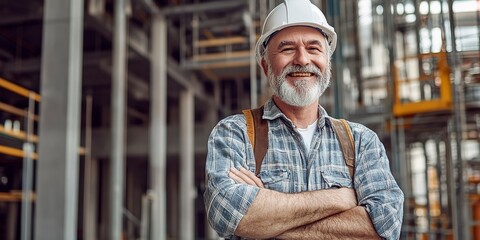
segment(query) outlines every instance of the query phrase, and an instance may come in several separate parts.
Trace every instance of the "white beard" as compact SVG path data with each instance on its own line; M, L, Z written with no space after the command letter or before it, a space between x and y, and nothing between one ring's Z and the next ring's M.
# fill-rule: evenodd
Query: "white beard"
M320 69L312 65L303 66L293 65L287 66L278 77L272 71L270 63L267 60L268 68L268 80L273 90L274 94L281 98L286 103L292 106L302 107L309 105L315 101L317 101L324 92L330 83L330 62L324 75ZM309 84L309 80L305 79L296 80L292 85L286 80L286 76L293 72L310 72L315 74L317 79L313 84L314 85Z

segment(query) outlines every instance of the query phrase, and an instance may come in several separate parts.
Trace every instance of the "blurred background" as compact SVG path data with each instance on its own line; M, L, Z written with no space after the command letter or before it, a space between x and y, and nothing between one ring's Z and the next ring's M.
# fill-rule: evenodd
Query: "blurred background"
M219 119L262 104L270 95L266 81L254 58L253 48L267 13L282 1L276 0L18 0L0 2L0 239L15 240L46 239L220 239L207 225L203 200L206 145L209 132ZM320 102L331 115L362 123L374 130L385 144L393 173L405 194L405 203L402 239L480 239L480 0L312 0L325 14L338 35L338 45L333 57L333 82Z

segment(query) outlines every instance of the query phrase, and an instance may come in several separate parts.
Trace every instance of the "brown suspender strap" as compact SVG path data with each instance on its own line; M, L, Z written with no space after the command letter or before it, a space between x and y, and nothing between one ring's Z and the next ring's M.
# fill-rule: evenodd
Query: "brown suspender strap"
M251 109L247 109L242 111L246 119L247 133L249 140L252 146L255 146L255 129L253 117Z
M246 120L248 137L253 147L256 166L256 175L260 174L261 165L268 149L268 122L262 118L263 112L263 106L259 108L243 110ZM355 165L355 146L352 132L346 120L340 119L330 118L335 133L339 141L345 162L349 169L349 173L353 181Z
M262 107L254 109L243 110L246 119L247 125L247 131L248 137L253 147L256 166L256 175L260 174L261 165L266 154L268 147L268 122L262 118L263 114L263 105Z
M345 162L349 169L350 175L353 179L354 175L355 163L355 147L354 142L353 135L349 126L346 120L340 119L330 118L333 127L339 141Z

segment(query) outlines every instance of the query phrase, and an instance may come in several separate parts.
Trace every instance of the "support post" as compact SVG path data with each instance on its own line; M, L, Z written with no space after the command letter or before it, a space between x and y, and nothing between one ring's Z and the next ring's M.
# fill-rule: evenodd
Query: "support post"
M334 106L332 107L333 111L333 116L340 118L344 117L344 105L343 96L344 92L343 73L343 66L344 64L342 55L337 53L342 53L342 48L341 44L338 44L336 50L337 54L333 54L330 59L332 66L337 66L333 70L332 76L335 76L335 80L331 80L333 87L332 91L333 91ZM340 13L340 5L339 1L328 0L327 4L332 7L328 8L327 14L329 18L333 23L334 26L341 26L339 17ZM341 32L338 32L338 39L342 39Z
M150 129L150 193L152 197L150 239L163 240L167 237L166 229L167 225L166 218L166 167L167 153L166 149L167 123L167 52L167 22L165 17L161 14L157 14L152 17L151 41L152 45L151 54L151 99L150 110L151 114Z
M192 89L186 89L181 92L180 97L180 141L179 146L183 146L180 152L180 219L181 227L179 233L180 239L195 239L195 203L196 193L194 175L195 177L194 144L194 125L195 121L194 116L194 95Z
M250 96L250 104L251 108L256 108L258 104L258 94L257 67L255 47L256 47L256 34L254 21L253 17L255 13L256 1L254 0L249 0L248 5L249 3L249 26L247 26L249 33L250 53L250 83L251 87Z
M110 194L110 240L116 240L121 239L122 233L123 199L125 182L124 178L125 164L125 135L126 83L126 50L127 46L126 37L126 23L125 0L116 0L114 7L113 54L112 78L111 125L111 138L112 146L111 150Z
M84 7L82 0L45 0L44 7L44 17L41 76L41 88L42 102L40 108L39 139L39 155L36 184L37 198L36 206L34 240L66 239L77 240L78 181L78 152L80 136L81 95L83 34L83 15Z
M85 145L84 180L84 197L83 201L84 207L83 226L84 230L84 235L86 240L96 240L98 235L97 234L97 221L98 201L97 203L98 195L98 164L96 160L92 158L92 153L91 149L92 143L92 116L93 98L91 94L86 96L85 127Z
M454 133L455 147L455 163L457 179L456 186L458 186L456 193L458 197L458 201L456 207L458 210L456 218L458 219L457 239L471 239L471 221L470 212L468 208L469 204L466 194L464 170L464 162L462 152L463 135L465 128L465 106L464 85L464 81L462 77L462 63L456 45L456 23L455 14L453 11L453 0L448 0L448 11L450 26L450 30L452 46L450 66L454 69L453 81L454 85L453 94L453 122L452 133Z

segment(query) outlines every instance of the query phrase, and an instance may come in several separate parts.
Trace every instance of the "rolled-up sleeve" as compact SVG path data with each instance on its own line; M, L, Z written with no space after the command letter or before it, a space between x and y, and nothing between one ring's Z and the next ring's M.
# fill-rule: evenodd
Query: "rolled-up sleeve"
M402 192L390 171L389 162L382 144L375 133L369 130L365 130L361 135L357 160L355 183L359 204L365 207L378 234L385 239L399 239L403 216L403 208L404 196Z
M228 176L229 168L234 167L246 166L246 152L245 135L242 129L246 127L240 125L245 122L237 115L225 119L219 122L210 135L208 142L208 151L206 163L206 190L204 194L204 198L208 221L212 227L220 236L225 237L233 236L237 226L258 193L259 188L243 184L237 184Z

